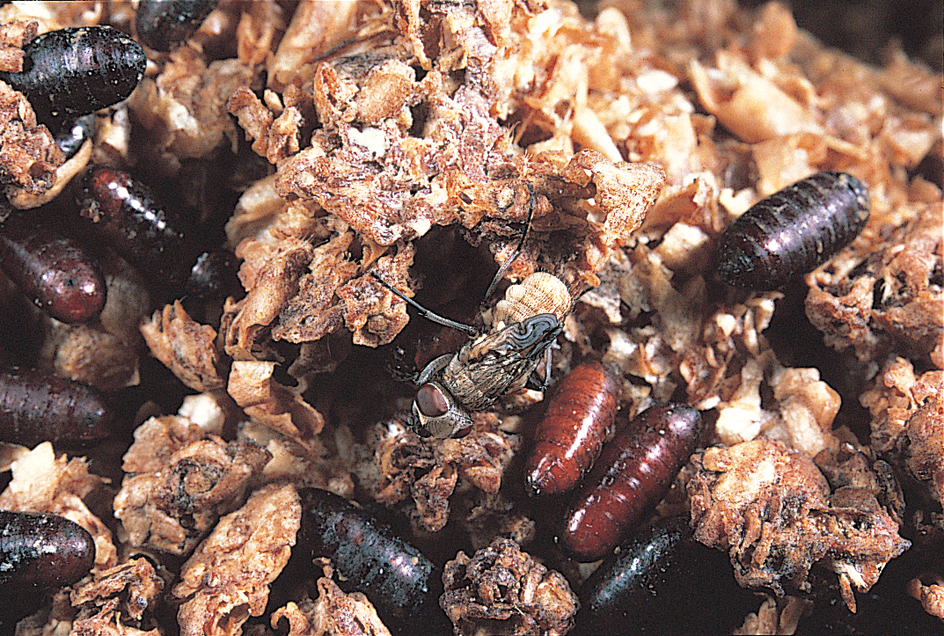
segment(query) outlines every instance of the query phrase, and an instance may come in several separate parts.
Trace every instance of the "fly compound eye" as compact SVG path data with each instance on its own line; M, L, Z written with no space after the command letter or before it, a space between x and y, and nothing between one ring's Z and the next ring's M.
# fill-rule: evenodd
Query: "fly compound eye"
M447 390L437 382L428 382L420 385L413 402L411 425L417 433L424 437L448 438L456 436L468 431L472 426L471 416L461 407Z
M450 405L441 387L431 383L426 383L419 387L415 396L415 403L420 413L426 417L440 417L444 415L449 411Z

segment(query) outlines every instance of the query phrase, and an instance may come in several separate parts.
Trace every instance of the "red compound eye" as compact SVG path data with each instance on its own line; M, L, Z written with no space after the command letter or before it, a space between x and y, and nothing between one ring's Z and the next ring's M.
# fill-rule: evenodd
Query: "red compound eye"
M439 417L445 415L449 409L449 405L442 389L434 384L427 383L418 388L415 398L415 402L421 414L427 417Z

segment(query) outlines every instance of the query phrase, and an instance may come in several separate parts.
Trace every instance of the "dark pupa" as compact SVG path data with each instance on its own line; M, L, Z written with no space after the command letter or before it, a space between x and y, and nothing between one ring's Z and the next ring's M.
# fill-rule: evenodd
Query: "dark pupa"
M32 448L43 441L50 441L55 444L82 445L105 439L113 433L114 411L105 398L98 390L82 383L33 370L14 367L0 371L0 440Z
M105 26L88 26L50 31L35 38L24 47L23 71L19 73L0 73L0 78L25 95L31 104L39 121L51 125L56 130L65 119L91 113L126 99L140 82L147 64L143 48L131 38L113 28Z
M83 178L77 200L80 214L88 220L87 229L104 241L134 266L154 284L164 288L179 289L187 280L200 252L196 245L190 219L159 202L151 188L122 171L114 168L99 166L88 171Z
M587 361L573 368L551 399L546 413L534 432L534 445L525 464L526 484L533 495L551 495L570 491L592 466L612 430L618 405L621 388L620 378L599 361Z
M868 220L870 208L868 189L860 180L849 174L838 172L820 172L789 186L758 202L728 226L720 237L717 250L717 265L720 278L729 285L759 291L777 290L795 277L808 273L826 261L857 237Z
M607 557L577 591L581 604L574 633L580 636L626 636L648 634L663 636L703 633L729 633L742 622L747 612L756 611L761 601L751 592L740 587L736 582L731 565L725 552L706 547L695 540L686 517L661 519L621 544L621 550Z
M105 279L96 257L78 240L63 229L58 228L47 216L39 212L12 211L0 227L0 266L21 291L46 313L57 320L70 324L86 322L99 315L105 304L107 292Z
M219 0L140 0L136 10L136 30L139 38L147 47L160 51L167 52L182 44L194 34L211 11L219 4Z
M95 562L95 543L89 532L73 521L56 515L0 510L0 585L4 590L17 589L26 595L32 587L44 590L56 589L75 583L87 575Z
M684 404L671 404L666 406L650 408L635 419L605 446L599 458L575 495L565 515L561 541L565 549L579 561L590 562L607 556L655 507L664 497L681 467L687 462L697 446L701 431L701 417L696 409Z
M299 540L311 550L312 557L322 556L329 558L340 576L348 581L347 587L363 592L375 607L384 623L396 633L414 633L419 626L428 633L449 633L449 624L438 603L442 585L439 569L414 547L393 533L390 528L380 523L366 512L342 497L321 489L307 489L301 493L304 509Z

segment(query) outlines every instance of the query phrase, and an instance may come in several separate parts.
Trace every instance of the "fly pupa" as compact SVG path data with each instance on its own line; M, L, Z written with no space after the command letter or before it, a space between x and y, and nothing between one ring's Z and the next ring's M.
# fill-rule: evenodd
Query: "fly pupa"
M849 174L838 172L820 172L787 187L758 202L725 229L718 242L718 272L721 279L732 286L762 291L778 289L794 277L810 272L851 242L861 231L868 220L870 208L868 190L861 181Z

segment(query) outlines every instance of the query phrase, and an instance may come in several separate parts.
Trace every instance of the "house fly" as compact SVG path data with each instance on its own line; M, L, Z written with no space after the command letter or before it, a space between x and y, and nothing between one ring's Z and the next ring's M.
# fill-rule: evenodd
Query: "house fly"
M544 389L550 375L550 348L562 330L564 317L571 311L573 301L565 283L555 276L545 272L536 272L506 290L505 297L496 304L486 331L482 333L474 327L454 321L431 312L389 285L377 273L371 272L372 276L385 287L419 311L420 315L439 324L466 332L473 338L453 354L446 354L433 359L417 375L415 381L418 387L412 406L411 425L420 435L444 438L460 435L472 426L471 413L486 410L507 394L525 387L543 361L543 380L536 385ZM527 236L534 207L534 190L529 186L531 205L525 231L514 253L500 268L486 293L487 298L521 250Z

